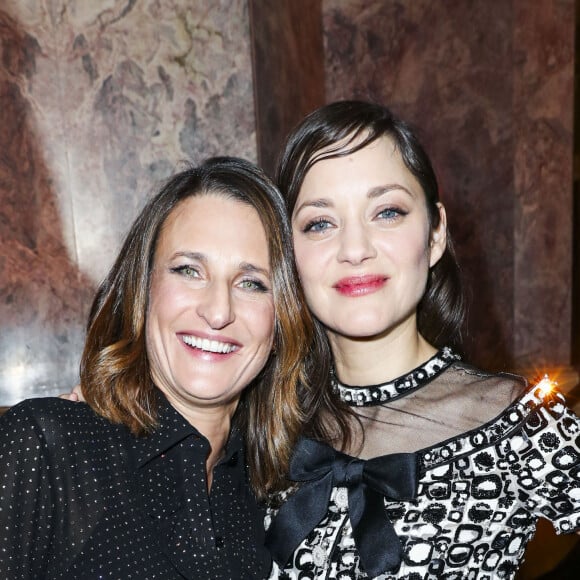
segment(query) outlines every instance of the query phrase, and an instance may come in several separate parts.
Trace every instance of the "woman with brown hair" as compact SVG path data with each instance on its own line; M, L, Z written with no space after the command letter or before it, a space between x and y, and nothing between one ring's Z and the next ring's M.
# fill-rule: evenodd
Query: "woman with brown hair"
M260 578L267 574L271 561L263 546L262 514L256 500L283 486L292 444L300 429L299 389L305 390L303 364L313 333L293 268L290 230L281 196L262 172L249 163L235 158L215 158L171 177L137 218L110 273L99 289L91 311L81 367L82 390L88 405L79 405L58 398L28 400L12 408L0 421L0 576L7 579L72 578Z
M484 372L460 360L459 353L464 306L458 270L431 161L410 127L384 107L374 103L347 101L328 104L309 115L289 136L280 161L277 182L285 197L292 225L297 266L307 301L315 319L319 350L309 353L308 369L316 404L307 406L306 437L298 443L288 476L297 485L279 497L280 510L271 510L267 542L276 563L271 578L320 580L366 578L422 580L513 578L540 516L551 520L558 533L580 530L580 422L546 380L530 389L522 377Z

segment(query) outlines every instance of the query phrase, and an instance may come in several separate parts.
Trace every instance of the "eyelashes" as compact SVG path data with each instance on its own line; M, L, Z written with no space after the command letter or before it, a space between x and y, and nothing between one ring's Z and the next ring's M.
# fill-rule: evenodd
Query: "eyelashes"
M250 278L244 278L235 284L240 288L252 292L266 293L270 291L269 287L262 281L256 278ZM197 268L188 264L175 266L170 268L170 272L188 278L196 280L201 278L201 274Z
M317 218L310 221L305 224L305 225L302 229L303 233L314 232L321 232L327 230L331 226L331 222L324 218Z
M394 206L395 207L389 207L381 210L376 216L390 221L396 220L397 218L406 216L409 212L402 209L398 207Z
M183 265L175 266L170 268L170 272L182 275L189 278L199 277L199 273L197 269L190 265L187 264Z
M247 279L240 282L240 286L245 289L262 293L265 293L269 291L269 288L263 283L259 280L251 279Z
M323 217L317 217L307 222L301 229L302 233L321 233L335 226L330 219ZM389 207L382 209L375 214L374 220L393 222L406 216L409 212L397 206L389 206Z

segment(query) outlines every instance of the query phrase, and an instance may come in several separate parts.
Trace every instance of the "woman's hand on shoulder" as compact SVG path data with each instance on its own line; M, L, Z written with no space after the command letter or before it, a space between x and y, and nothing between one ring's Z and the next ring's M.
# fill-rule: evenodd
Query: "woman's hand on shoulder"
M75 402L85 402L82 392L81 385L76 385L71 392L59 395L59 398Z

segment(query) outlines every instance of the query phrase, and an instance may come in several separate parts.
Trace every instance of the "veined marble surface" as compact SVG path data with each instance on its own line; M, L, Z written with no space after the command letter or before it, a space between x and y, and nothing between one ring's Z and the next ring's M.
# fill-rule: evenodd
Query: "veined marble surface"
M381 101L417 127L436 169L471 302L468 342L470 358L481 365L499 368L569 365L571 352L572 194L574 39L574 0L494 0L492 10L488 0L459 0L451 2L384 0L323 0L327 101L356 97Z
M246 1L215 2L211 0L5 0L0 5L0 405L10 405L26 397L68 391L78 380L78 363L83 341L85 320L94 290L112 262L126 231L151 191L184 161L198 162L211 155L230 154L256 160L256 145L248 13Z

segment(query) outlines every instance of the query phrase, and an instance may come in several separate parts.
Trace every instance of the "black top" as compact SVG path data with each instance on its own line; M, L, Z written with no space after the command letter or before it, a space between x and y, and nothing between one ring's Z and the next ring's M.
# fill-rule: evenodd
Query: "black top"
M263 547L263 516L248 485L243 447L240 435L232 432L224 457L214 469L211 495L207 493L205 462L209 448L209 442L162 398L157 430L148 437L136 438L123 425L114 425L97 415L86 405L54 398L27 400L10 410L0 420L0 578L5 579L151 579L247 579L264 577L269 570L270 557Z

